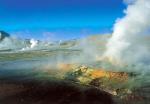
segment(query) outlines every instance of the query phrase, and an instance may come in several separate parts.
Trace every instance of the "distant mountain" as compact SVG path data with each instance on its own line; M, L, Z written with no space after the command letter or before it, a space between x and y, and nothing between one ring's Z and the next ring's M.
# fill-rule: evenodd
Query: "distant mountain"
M0 41L4 39L6 37L10 37L10 35L4 31L0 31Z

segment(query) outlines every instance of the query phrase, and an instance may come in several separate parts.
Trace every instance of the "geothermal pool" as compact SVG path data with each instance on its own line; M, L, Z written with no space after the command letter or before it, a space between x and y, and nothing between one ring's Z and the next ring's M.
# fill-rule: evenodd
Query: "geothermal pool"
M25 2L21 3L17 2L10 3L11 0L7 0L6 5L4 1L2 4L2 17L4 18L0 27L7 30L17 32L11 36L7 33L3 31L0 31L0 104L150 104L150 35L150 0L122 0L127 4L124 6L118 2L113 3L113 2L108 3L103 1L99 4L93 0L87 2L80 0L80 2L67 2L63 1L53 6L48 6L47 3L53 4L53 2L47 2L45 6L43 1L35 3ZM67 41L49 41L58 34L57 40L63 38ZM115 24L113 25L111 19L115 17L115 13L122 18L117 18ZM34 37L38 38L41 40L29 39L23 39L14 36L20 36L33 38ZM119 13L119 10L125 8L123 15ZM66 40L68 37L73 38L80 37L79 39ZM51 39L45 40L41 39L42 37L49 38ZM109 9L116 10L109 13ZM37 19L45 21L37 22ZM99 35L91 35L94 33L98 33ZM112 7L121 7L121 8L116 9ZM109 27L114 26L112 31ZM22 10L24 14L20 17ZM41 10L46 10L46 12L41 12ZM9 24L8 22L13 20L14 21ZM108 34L99 34L103 32ZM59 18L54 19L53 16ZM49 20L47 16L50 16ZM105 4L105 6L100 6ZM88 37L83 37L85 35Z
M79 77L76 75L81 73L80 70L76 70L79 66L84 65L93 69L92 70L100 68L107 64L99 61L88 61L86 62L83 60L79 62L81 51L80 50L66 49L58 49L52 50L39 50L17 51L14 52L10 51L4 52L0 52L0 100L1 104L46 104L104 104L149 104L150 98L150 92L149 73L142 75L141 73L137 73L133 74L131 80L129 77L127 84L123 84L120 82L115 81L110 78L109 80L106 78L104 81L102 78L102 85L108 88L111 92L120 90L116 87L122 84L122 88L119 94L113 94L108 91L98 87L95 83L96 82L92 83L97 79L92 80L91 84L89 84L89 80L91 80L91 76L86 76L83 70L83 74L79 75ZM115 65L114 69L107 69L115 72L120 70L115 70L116 66ZM67 76L68 72L74 73ZM74 66L70 68L69 64L72 65ZM123 71L129 73L130 73L129 69L128 71ZM128 93L124 93L124 88L125 90ZM107 68L110 68L109 64ZM75 71L72 71L74 67ZM72 76L76 76L73 79ZM111 81L108 84L107 81ZM88 69L85 67L86 71ZM119 81L122 78L120 77Z

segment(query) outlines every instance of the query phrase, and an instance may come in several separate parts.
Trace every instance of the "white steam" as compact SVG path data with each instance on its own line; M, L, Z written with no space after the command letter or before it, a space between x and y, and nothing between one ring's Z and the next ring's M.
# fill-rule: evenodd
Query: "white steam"
M109 59L109 61L117 63L126 63L128 64L129 62L133 64L134 63L140 62L141 63L147 63L144 61L150 61L148 57L149 53L148 52L147 46L142 46L142 41L140 44L140 41L137 41L139 37L147 31L150 27L150 0L130 0L130 3L129 0L125 0L128 4L128 6L125 12L126 15L122 18L117 20L116 24L114 26L114 30L112 36L108 42L107 45L107 49L104 55L104 57ZM146 58L146 60L144 59L142 58Z
M38 41L34 39L31 39L30 41L31 45L30 48L33 48L38 45Z

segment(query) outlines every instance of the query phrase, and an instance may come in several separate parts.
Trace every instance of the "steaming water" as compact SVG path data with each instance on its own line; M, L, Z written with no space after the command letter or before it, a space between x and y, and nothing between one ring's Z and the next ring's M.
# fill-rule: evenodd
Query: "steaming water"
M4 79L8 79L15 80L13 79L26 80L37 79L43 77L48 77L48 75L47 74L43 74L46 66L50 64L52 65L56 65L58 63L75 63L86 64L93 67L106 67L114 70L118 69L122 71L127 71L132 72L136 71L137 74L138 72L138 77L137 77L133 80L131 82L128 87L134 88L133 87L141 88L141 90L137 93L139 93L148 99L150 94L150 83L149 79L150 74L149 71L145 72L141 71L148 67L135 66L137 65L119 67L115 66L112 66L107 63L97 61L92 58L92 55L95 59L95 55L96 54L98 50L96 50L95 54L93 54L90 56L88 52L91 52L88 50L93 49L91 53L94 53L95 48L91 47L92 45L87 43L87 45L83 44L79 46L75 40L63 43L56 42L54 43L42 42L35 40L26 40L15 38L5 38L4 40L0 42L0 80ZM103 47L101 43L97 45L101 47ZM104 40L99 38L98 40ZM101 53L102 50L98 52ZM96 45L95 42L94 45ZM137 69L135 70L132 69Z
M0 78L14 78L15 74L19 74L23 76L27 74L29 74L28 78L29 77L35 77L35 75L31 76L29 75L32 73L39 72L37 71L42 70L44 71L45 66L50 65L48 64L55 65L59 62L63 63L64 62L71 62L72 57L77 57L79 54L80 50L74 49L71 48L71 46L63 45L62 43L62 45L58 42L46 42L40 41L33 39L23 39L11 37L8 37L1 41L0 42ZM40 73L42 73L41 71Z

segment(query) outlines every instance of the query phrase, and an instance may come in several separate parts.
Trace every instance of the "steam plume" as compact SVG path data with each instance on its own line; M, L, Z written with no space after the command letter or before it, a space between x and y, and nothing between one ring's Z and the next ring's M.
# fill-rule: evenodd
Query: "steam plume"
M117 20L113 30L114 30L112 36L108 42L107 45L107 49L104 55L104 57L109 59L109 61L112 61L117 60L116 63L119 63L123 61L126 63L127 61L127 55L130 60L131 60L136 58L136 60L140 60L139 57L137 58L137 55L134 54L143 55L147 54L146 47L142 53L139 53L139 49L141 51L140 47L136 46L136 49L135 46L138 43L135 43L136 39L150 28L150 0L131 0L132 2L132 3L127 0L128 4L128 6L126 10L123 12L125 12L125 16L122 18ZM143 57L142 55L141 57Z

